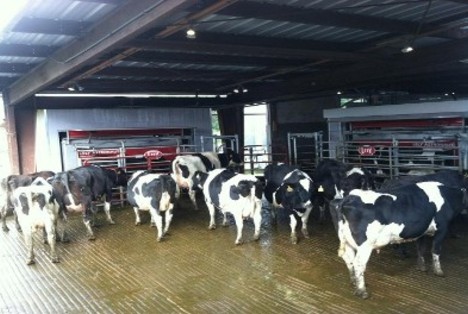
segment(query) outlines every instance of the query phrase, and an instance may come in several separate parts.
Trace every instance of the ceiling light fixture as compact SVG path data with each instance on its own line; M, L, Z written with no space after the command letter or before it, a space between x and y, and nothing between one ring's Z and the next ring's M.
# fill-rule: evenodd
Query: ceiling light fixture
M76 91L80 92L84 90L84 87L80 85L77 83L73 83L67 87L67 90L72 92L76 92Z
M432 0L429 0L419 23L415 32L410 41L408 41L406 46L404 46L401 50L402 53L409 53L413 51L414 51L413 45L419 34L422 27L425 23L427 15L430 9L432 4Z
M404 47L401 50L402 53L409 53L415 50L414 49L412 46L408 45Z
M189 27L186 32L186 38L190 39L194 39L196 38L196 34L195 30L191 27Z

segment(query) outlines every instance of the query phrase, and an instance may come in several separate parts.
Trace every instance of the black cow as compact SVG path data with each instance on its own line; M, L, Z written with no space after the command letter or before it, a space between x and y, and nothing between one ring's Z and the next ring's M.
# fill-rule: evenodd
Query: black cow
M265 167L264 172L265 187L264 188L264 195L270 206L271 218L272 223L277 223L277 208L273 200L273 193L279 188L283 181L286 175L294 170L299 169L298 166L285 164L279 163L281 164L271 164Z
M156 225L157 229L157 241L161 241L168 231L173 215L173 210L176 197L178 193L178 188L173 178L169 175L150 173L146 171L137 171L132 176L128 182L127 191L127 200L134 210L136 218L136 226L141 224L139 213L140 210L149 211L151 218L151 225ZM164 229L162 214L165 213L165 224Z
M172 163L172 171L177 184L182 189L187 189L189 194L190 199L195 209L199 209L196 202L196 193L193 182L193 175L198 171L207 173L212 170L222 168L236 168L243 164L238 154L231 150L227 150L227 152L219 154L212 152L205 152L197 154L185 155L177 156Z
M374 180L372 174L366 169L343 163L333 159L324 159L318 163L313 175L313 179L318 189L318 196L315 205L320 206L320 221L324 221L325 211L325 206L329 206L330 201L337 199L341 199L349 193L353 189L374 190L375 188ZM334 221L337 221L332 210L330 213Z
M434 273L439 276L444 275L440 265L440 258L442 242L448 231L450 221L465 207L467 198L466 183L461 175L456 172L443 172L434 177L432 181L419 182L385 190L373 191L353 190L340 202L334 208L339 219L338 234L340 241L339 256L343 258L348 268L352 282L356 289L355 294L366 299L369 295L365 287L364 272L372 251L393 243L399 243L416 240L418 255L418 269L425 271L426 267L424 262L425 240L425 235L433 236L432 256Z
M227 226L227 219L226 214L230 213L234 216L237 228L237 236L235 242L237 245L242 244L243 219L252 218L254 222L254 240L258 240L260 235L261 218L261 201L263 190L263 184L253 175L249 175L237 173L230 169L226 169L222 168L213 170L208 173L197 171L194 175L194 184L203 189L205 199L210 215L209 229L216 229L215 216L215 208L219 209L223 214L223 225Z
M9 212L13 211L15 215L15 224L18 231L21 232L21 227L18 222L17 217L13 209L13 191L19 187L23 187L28 186L37 178L42 178L46 180L54 176L56 174L51 171L42 171L24 175L10 175L2 179L0 183L0 217L2 221L2 228L5 232L10 231L6 224L6 216Z
M273 194L273 205L277 207L282 207L290 218L291 236L291 240L293 244L297 243L298 239L296 231L297 221L297 217L300 217L302 221L301 231L305 238L309 237L307 228L308 218L312 210L317 188L309 175L299 169L295 169L286 175L278 189Z
M84 166L63 172L57 173L51 180L54 190L54 194L64 213L74 212L78 212L82 213L84 223L87 228L88 236L89 240L94 240L95 237L91 227L91 218L97 211L93 203L96 200L100 197L104 197L104 208L108 222L114 224L110 212L110 204L112 197L112 188L116 186L126 186L126 175L125 171L119 168L115 170L106 170L98 166L90 165L92 166Z

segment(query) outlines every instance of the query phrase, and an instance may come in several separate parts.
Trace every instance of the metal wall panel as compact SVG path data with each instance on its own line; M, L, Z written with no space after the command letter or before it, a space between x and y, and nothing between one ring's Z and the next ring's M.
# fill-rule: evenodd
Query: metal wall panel
M46 169L56 171L69 170L67 169L62 169L59 132L76 129L89 130L157 128L195 128L195 145L200 146L200 136L212 136L210 108L187 108L183 109L177 108L141 108L139 109L118 109L64 110L39 110L37 116L37 123L38 129L42 128L45 132L36 132L36 168L41 171Z

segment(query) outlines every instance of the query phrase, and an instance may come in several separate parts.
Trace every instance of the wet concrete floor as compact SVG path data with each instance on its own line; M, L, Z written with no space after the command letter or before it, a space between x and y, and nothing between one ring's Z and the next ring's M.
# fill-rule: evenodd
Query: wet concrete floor
M259 242L252 241L253 223L247 221L244 233L245 244L238 246L234 245L236 226L220 227L221 217L217 218L218 226L216 230L208 230L208 213L206 209L195 211L183 202L175 213L169 236L161 243L156 242L155 229L149 227L149 216L143 211L144 225L135 226L133 209L114 207L112 214L116 224L109 225L101 212L97 214L96 241L87 241L84 225L79 216L72 217L69 224L71 243L58 243L58 251L61 263L51 264L47 248L36 238L36 264L29 266L25 263L26 252L23 240L14 227L12 217L8 217L9 233L0 232L0 313L316 313L468 313L468 228L462 229L462 239L446 239L441 263L447 277L439 278L430 273L416 271L414 245L410 246L411 258L400 259L391 248L385 248L379 254L373 253L366 274L370 300L361 300L353 295L345 264L337 255L338 241L330 221L322 225L312 218L309 222L310 239L301 239L297 245L290 244L288 222L283 220L277 228L271 225L266 211Z

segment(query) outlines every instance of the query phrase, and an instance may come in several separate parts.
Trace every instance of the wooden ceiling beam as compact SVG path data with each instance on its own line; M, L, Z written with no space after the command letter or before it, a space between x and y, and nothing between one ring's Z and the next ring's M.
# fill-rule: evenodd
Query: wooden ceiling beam
M130 46L144 50L185 52L205 54L215 55L236 56L249 56L279 58L293 58L308 59L308 60L326 57L330 59L339 60L361 60L373 58L370 54L345 52L337 51L310 49L297 49L285 48L284 44L273 47L266 47L251 45L237 45L214 43L203 43L196 41L179 41L157 40L136 40L128 43Z
M40 34L64 35L76 37L80 36L89 26L90 28L90 23L80 22L81 21L43 19L44 18L23 17L12 29L13 32L18 32Z
M56 82L86 65L93 62L107 52L126 41L146 31L161 21L193 4L195 0L177 0L158 2L151 0L139 0L128 3L99 23L84 37L60 49L44 62L34 69L31 73L17 81L4 91L5 97L10 105L16 104L43 88Z
M0 56L24 57L34 57L45 58L52 54L56 47L52 47L43 45L38 45L16 44L0 44Z

